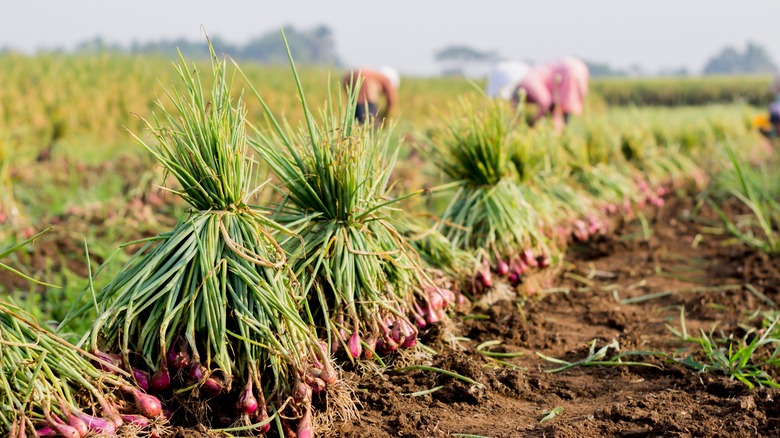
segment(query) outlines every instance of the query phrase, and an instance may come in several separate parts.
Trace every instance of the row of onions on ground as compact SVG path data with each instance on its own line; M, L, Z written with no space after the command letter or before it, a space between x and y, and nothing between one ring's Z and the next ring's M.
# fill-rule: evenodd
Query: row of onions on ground
M179 184L173 190L190 205L173 229L147 241L107 286L98 291L85 288L86 305L74 305L63 324L98 313L94 323L62 365L82 361L68 373L31 372L53 381L51 388L35 384L34 397L10 402L14 418L32 419L14 429L43 434L63 429L69 413L82 413L118 427L116 412L129 403L114 392L162 404L158 415L136 402L137 411L155 420L140 433L154 434L165 417L180 425L204 424L235 435L275 432L281 435L314 436L314 407L331 405L324 399L343 390L336 367L416 347L421 330L448 317L447 310L464 299L461 292L477 293L491 285L491 269L518 285L527 269L543 268L557 261L571 234L577 241L607 230L609 214L635 215L643 202L659 203L665 189L658 182L670 183L692 169L686 158L658 153L647 162L626 149L601 151L609 160L596 159L592 144L584 158L574 141L565 144L543 132L526 130L517 124L518 114L499 102L486 102L480 107L464 105L463 114L430 137L431 154L451 181L438 190L450 189L451 201L433 228L405 215L398 203L420 192L394 198L388 181L396 158L384 130L354 125L354 95L346 107L329 102L318 119L310 111L293 65L306 123L297 131L276 120L252 84L248 85L266 110L269 130L260 130L247 121L243 97L230 97L234 76L228 76L225 62L213 57L213 82L209 93L204 91L199 73L182 60L176 70L186 89L166 91L174 110L159 102L160 117L147 124L154 141L135 137ZM85 372L100 381L106 403L90 403L91 412L70 405L93 389L59 389L56 378L80 381ZM254 205L258 167L252 151L275 173L277 201ZM349 413L349 395L339 407ZM50 351L46 357L58 358L61 352ZM25 363L43 363L42 359L28 358ZM12 340L21 346L30 340Z
M4 436L17 438L26 436L79 438L92 434L111 436L121 431L131 434L143 430L148 436L158 436L166 430L161 401L135 385L131 376L106 362L101 356L92 355L38 324L32 316L8 300L0 300L0 429ZM30 243L49 230L45 230L0 252L0 260ZM7 270L38 284L52 286L29 277L0 261L0 269Z
M442 214L436 218L436 229L455 246L475 254L481 264L471 285L474 291L490 287L493 273L506 277L513 286L520 284L526 271L558 263L569 241L587 241L592 235L606 233L619 220L629 220L644 213L646 206L663 206L664 198L677 184L691 182L703 173L692 157L695 153L707 153L705 147L682 149L679 142L672 138L665 142L636 140L629 131L615 141L595 141L589 136L556 136L545 130L531 130L520 122L523 109L515 110L500 101L463 101L443 129L434 130L427 142L431 159L455 188L454 194L448 193L448 202ZM590 129L589 134L599 133L598 129Z
M150 239L111 282L84 305L74 307L62 325L98 310L97 319L79 343L133 376L137 385L160 397L176 424L204 424L229 434L292 433L300 437L313 436L314 405L329 391L337 391L340 384L334 363L337 357L357 362L415 346L420 329L445 317L445 310L456 298L452 292L437 287L416 253L395 224L399 221L386 185L393 165L388 160L388 137L380 131L355 125L348 108L337 112L330 106L320 122L315 121L301 94L308 127L298 132L283 128L268 110L273 132L249 137L243 97L233 100L230 93L233 78L228 76L225 62L213 58L213 84L209 94L203 91L199 74L183 62L177 69L187 92L169 92L174 112L160 103L161 118L148 124L154 143L135 137L182 187L174 191L190 205L173 230ZM252 205L258 163L250 153L250 147L286 183L275 188L283 194L281 202Z
M79 350L61 338L42 328L19 308L9 303L0 302L0 326L2 350L0 357L1 378L0 420L6 436L17 437L31 436L80 438L92 433L112 435L122 428L128 432L144 429L151 434L159 434L164 427L161 420L162 406L159 399L146 393L132 383L132 379L120 370L102 362L101 358Z

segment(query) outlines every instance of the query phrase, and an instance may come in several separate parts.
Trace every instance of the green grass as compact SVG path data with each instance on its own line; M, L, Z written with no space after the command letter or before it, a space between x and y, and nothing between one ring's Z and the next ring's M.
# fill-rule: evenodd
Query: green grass
M770 254L780 254L780 204L777 199L780 194L780 184L774 170L767 167L752 168L739 157L731 146L726 149L732 168L721 176L718 182L725 192L734 197L747 208L750 214L740 218L732 219L721 208L717 200L709 197L708 202L723 220L727 230L745 244Z
M622 78L594 78L591 82L591 89L609 105L654 106L663 106L667 107L697 105L717 103L726 104L737 102L747 102L754 105L765 105L774 98L768 89L773 77L767 75L755 75L751 76L716 76L694 77Z
M780 387L780 384L767 372L780 366L780 340L775 329L780 318L776 318L760 332L750 329L741 339L732 336L716 335L714 326L708 333L701 329L698 336L688 332L685 322L685 308L681 308L679 330L668 325L668 329L684 343L693 344L676 352L671 358L675 362L702 373L719 373L741 382L749 388L760 386Z

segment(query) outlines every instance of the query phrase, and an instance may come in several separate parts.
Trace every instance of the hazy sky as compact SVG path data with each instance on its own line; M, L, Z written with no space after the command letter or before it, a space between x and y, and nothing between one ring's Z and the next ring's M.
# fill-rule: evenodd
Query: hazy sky
M742 50L749 40L767 47L776 64L780 64L780 0L663 0L643 1L621 0L545 0L529 1L405 0L377 1L311 0L240 1L236 0L138 0L127 1L95 0L0 0L0 45L30 52L39 47L73 47L77 42L100 35L110 42L122 43L181 37L203 40L201 27L234 43L244 43L253 37L286 24L304 28L324 23L334 31L338 52L346 63L352 65L393 65L405 74L429 74L441 70L433 59L433 53L451 44L464 44L482 50L496 50L505 58L539 61L570 54L623 69L636 62L650 72L683 66L698 73L709 58L728 44Z

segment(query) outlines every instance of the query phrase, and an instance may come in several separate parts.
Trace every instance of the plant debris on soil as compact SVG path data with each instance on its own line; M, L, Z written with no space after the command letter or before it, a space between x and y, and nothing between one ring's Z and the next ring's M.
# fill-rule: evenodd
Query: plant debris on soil
M774 436L780 426L780 388L749 388L737 381L716 373L702 373L650 355L629 358L654 366L609 366L575 367L554 375L545 371L558 367L537 354L574 362L586 358L592 340L599 349L615 340L622 351L659 351L671 354L684 346L666 326L679 327L680 306L685 306L687 330L708 332L716 323L720 332L742 334L739 323L747 320L750 312L770 306L744 286L749 283L773 301L780 302L780 274L776 260L729 240L727 234L718 234L716 216L705 208L696 216L692 199L676 198L654 213L646 232L638 222L623 224L615 233L569 249L566 267L545 290L523 300L503 300L481 309L478 304L447 333L427 333L429 345L437 352L429 364L475 380L480 385L473 385L440 373L425 371L387 372L381 375L355 372L356 394L362 406L359 420L334 424L329 435L349 437L487 436L492 437L711 436ZM511 366L501 365L477 351L477 346L489 340L502 342L490 350L525 353L500 359ZM453 349L447 342L448 336L459 340ZM610 349L608 359L618 353Z
M636 220L618 225L614 232L568 248L563 266L553 274L547 269L513 291L506 283L494 286L491 303L478 302L447 327L436 326L421 334L421 340L436 353L426 357L386 357L389 367L384 373L367 365L344 369L358 403L358 419L315 418L323 435L342 437L427 437L464 436L502 437L701 436L775 436L780 427L780 388L750 388L718 372L701 373L659 356L641 355L624 358L651 366L575 366L556 374L547 371L560 367L541 356L577 363L587 357L592 344L597 351L616 341L620 351L609 347L605 360L628 351L674 353L691 346L678 339L668 328L680 328L680 307L684 308L688 332L708 331L743 337L745 324L760 328L760 322L749 318L759 310L771 310L772 303L780 303L780 266L775 258L742 245L722 229L718 216L705 205L699 211L692 197L670 197L666 205L648 213L648 227ZM425 364L477 382L473 384L440 372L419 369L395 370L410 364ZM206 437L205 429L173 428L173 437ZM744 205L727 201L722 207L731 218L744 213ZM63 237L55 242L60 251L84 251ZM38 244L32 258L45 255L47 245ZM326 402L322 396L315 400L322 411ZM778 370L767 370L777 380Z

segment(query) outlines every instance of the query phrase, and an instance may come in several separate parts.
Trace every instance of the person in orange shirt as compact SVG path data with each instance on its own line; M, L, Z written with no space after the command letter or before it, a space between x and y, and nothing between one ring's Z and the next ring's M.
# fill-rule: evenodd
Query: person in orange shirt
M771 125L772 138L776 138L780 136L780 75L777 75L770 87L770 91L775 95L775 99L769 106L769 122Z
M355 118L360 124L364 124L370 120L374 123L381 123L396 105L398 98L397 90L400 84L400 75L396 70L390 67L381 67L380 69L356 68L345 73L342 83L347 93L351 92L360 78L362 82L360 88L357 92L357 104ZM382 111L380 105L384 97L384 106Z
M757 116L753 120L754 127L758 129L762 135L771 140L780 138L780 75L777 75L770 86L769 91L774 95L774 99L769 105L768 112Z

